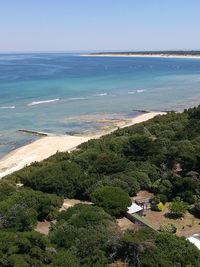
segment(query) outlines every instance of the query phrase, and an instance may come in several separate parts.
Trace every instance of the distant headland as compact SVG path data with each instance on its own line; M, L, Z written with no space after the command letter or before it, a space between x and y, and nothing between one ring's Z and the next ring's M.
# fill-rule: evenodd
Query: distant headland
M200 50L194 50L188 51L179 50L175 51L127 51L119 52L121 51L115 52L108 52L110 51L104 52L99 52L87 54L82 55L85 56L101 56L126 57L163 57L182 58L200 58Z

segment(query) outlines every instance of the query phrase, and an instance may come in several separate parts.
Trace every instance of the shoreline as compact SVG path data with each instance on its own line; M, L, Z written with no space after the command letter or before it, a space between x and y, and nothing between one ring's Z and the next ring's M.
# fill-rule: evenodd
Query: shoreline
M89 57L139 57L156 58L171 58L188 59L200 59L200 54L199 56L195 55L194 56L190 55L176 55L158 54L119 54L106 53L104 54L81 54L78 56Z
M92 139L97 139L103 136L111 133L119 128L123 128L131 126L138 123L144 122L148 120L153 118L158 115L163 115L167 112L149 112L137 116L131 119L127 119L126 123L124 121L120 123L112 129L108 131L104 131L100 134L96 134L85 136L58 135L52 136L45 136L31 143L14 150L10 152L2 158L0 160L0 179L16 171L17 171L34 162L39 162L53 155L57 152L69 152L75 150L79 145Z

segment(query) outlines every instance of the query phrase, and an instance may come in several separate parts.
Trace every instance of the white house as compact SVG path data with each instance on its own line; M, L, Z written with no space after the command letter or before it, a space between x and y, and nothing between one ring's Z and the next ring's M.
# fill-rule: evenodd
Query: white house
M143 215L143 208L135 203L133 202L131 206L129 208L128 206L128 211L126 211L130 214L135 214L136 213L140 215Z
M187 240L188 240L192 243L200 250L200 234L196 234L192 235L192 236L187 238Z

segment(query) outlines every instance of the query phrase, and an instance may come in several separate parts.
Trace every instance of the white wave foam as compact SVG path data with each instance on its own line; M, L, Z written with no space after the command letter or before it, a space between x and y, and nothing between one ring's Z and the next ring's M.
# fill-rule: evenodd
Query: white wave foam
M105 96L109 94L106 93L100 93L98 94L93 95L95 96Z
M138 88L137 93L141 93L146 91L147 90L139 89Z
M56 102L60 100L61 99L57 98L55 99L46 100L40 101L34 101L28 104L27 105L27 106L31 106L43 104L48 103Z
M131 91L129 92L127 93L129 94L135 94L135 92Z
M0 106L1 109L15 109L15 106Z

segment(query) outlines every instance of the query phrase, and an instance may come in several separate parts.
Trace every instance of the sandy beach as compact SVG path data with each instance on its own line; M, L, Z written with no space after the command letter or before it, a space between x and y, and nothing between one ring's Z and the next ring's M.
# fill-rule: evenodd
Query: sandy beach
M110 53L106 54L107 53L103 54L83 54L79 56L83 56L100 57L136 57L159 58L171 58L194 59L200 59L200 56L194 55L195 56L189 55L174 55L158 54L119 54L114 54Z
M43 137L29 144L12 151L5 156L0 160L0 178L1 178L16 171L21 169L26 166L32 164L30 163L41 161L49 157L54 154L58 151L62 152L67 151L71 151L75 149L79 145L91 139L95 139L99 138L104 135L112 132L118 128L118 127L122 128L126 127L142 122L149 120L156 116L165 114L165 112L149 112L138 116L132 119L128 119L127 122L122 122L118 124L118 126L106 132L102 132L102 134L87 136L72 136L68 135L50 136Z

